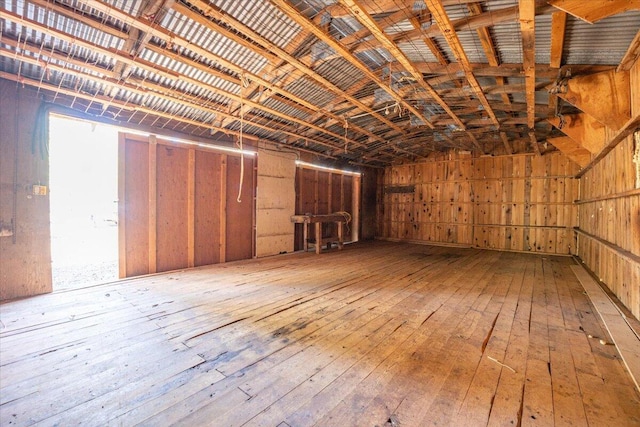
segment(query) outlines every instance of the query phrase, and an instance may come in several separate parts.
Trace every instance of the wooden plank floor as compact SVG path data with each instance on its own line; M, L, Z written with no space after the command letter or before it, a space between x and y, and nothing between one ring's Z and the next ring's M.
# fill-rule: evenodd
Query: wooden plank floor
M0 305L0 425L216 425L285 426L574 425L640 425L640 398L613 345L599 344L611 341L571 269L571 258L379 242L350 246L340 252L296 254L171 273L30 298Z

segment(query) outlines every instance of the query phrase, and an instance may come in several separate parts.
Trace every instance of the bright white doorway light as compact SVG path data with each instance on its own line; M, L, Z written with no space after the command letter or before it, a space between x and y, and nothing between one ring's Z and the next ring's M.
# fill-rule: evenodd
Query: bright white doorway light
M49 130L51 238L53 290L85 287L118 279L118 240L117 211L118 183L117 179L118 151L118 130L114 127L52 115L51 114Z

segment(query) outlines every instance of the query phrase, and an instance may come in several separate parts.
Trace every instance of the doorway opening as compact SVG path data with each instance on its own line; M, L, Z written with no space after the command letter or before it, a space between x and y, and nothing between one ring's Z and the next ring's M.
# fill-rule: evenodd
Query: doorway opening
M118 276L118 131L115 127L50 114L49 133L51 245L53 285L54 291L84 287L115 280Z

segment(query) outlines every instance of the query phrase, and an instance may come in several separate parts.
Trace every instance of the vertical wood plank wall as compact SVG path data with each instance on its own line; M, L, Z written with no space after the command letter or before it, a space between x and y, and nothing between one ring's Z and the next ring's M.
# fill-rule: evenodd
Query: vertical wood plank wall
M581 177L581 195L578 203L579 211L578 255L590 270L594 272L633 314L636 318L640 318L640 189L636 188L636 164L632 161L636 144L633 133L610 152ZM640 61L636 61L630 72L632 117L640 114Z
M422 163L389 167L385 170L381 194L383 219L380 231L381 237L409 241L443 243L494 249L538 252L556 254L569 254L575 251L573 227L577 224L577 214L573 201L578 197L578 180L573 179L579 167L558 151L543 156L523 155L492 157L474 157L454 153L442 154ZM394 187L414 185L414 191L407 193L392 192Z
M253 257L254 209L254 157L245 157L243 188L241 203L237 202L240 172L240 157L181 146L153 137L123 134L120 141L120 189L120 277L127 277Z
M296 214L327 214L342 211L347 212L355 217L359 210L359 194L353 194L359 191L359 185L360 177L348 174L321 170L299 166L296 171L295 183L296 187ZM348 225L344 225L344 241L354 241L358 239L358 229L359 223L356 218L352 218L352 222ZM303 246L302 225L298 223L295 228L295 250L302 250ZM311 227L309 233L311 239L315 238L314 231Z
M0 233L0 300L51 292L52 288L51 273L49 193L45 196L36 196L30 194L32 184L49 185L49 163L45 148L33 145L37 111L41 104L38 94L34 89L22 88L19 84L0 79L0 221L2 225ZM11 233L12 227L16 232Z

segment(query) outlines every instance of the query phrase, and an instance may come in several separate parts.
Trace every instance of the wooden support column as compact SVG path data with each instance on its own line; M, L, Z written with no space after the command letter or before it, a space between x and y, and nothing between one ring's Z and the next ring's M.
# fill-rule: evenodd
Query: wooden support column
M156 164L157 160L157 140L155 135L150 135L148 147L149 151L149 160L148 177L149 181L148 220L149 250L149 273L157 273L157 168Z
M219 262L223 264L226 260L226 222L227 208L226 204L227 192L227 154L221 154L220 188L220 200L219 215L220 225Z
M532 130L535 124L535 0L519 0L519 19L522 36L523 62L523 67L525 75L525 96L527 107L527 126Z
M359 240L360 210L360 203L361 181L361 177L357 176L354 176L352 182L352 222L351 226L352 234L352 241L356 242Z
M126 176L125 172L126 158L126 141L124 133L120 132L118 136L118 243L119 259L118 263L119 267L119 278L125 278L127 270L126 241L126 223L125 219L126 215L126 198L125 189Z
M195 169L196 153L194 149L189 149L188 156L187 201L187 257L188 267L195 267Z

